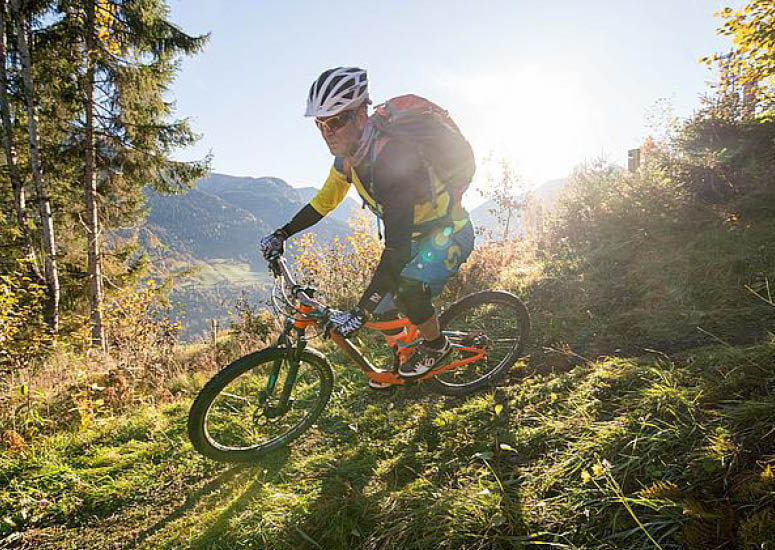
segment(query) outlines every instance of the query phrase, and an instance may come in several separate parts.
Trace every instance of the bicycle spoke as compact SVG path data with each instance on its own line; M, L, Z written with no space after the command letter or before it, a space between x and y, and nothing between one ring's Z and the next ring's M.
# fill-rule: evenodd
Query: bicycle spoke
M453 359L465 359L475 355L474 349L485 351L484 356L473 362L440 374L435 378L442 384L461 387L475 384L509 360L521 342L521 329L518 315L513 302L493 300L489 301L485 297L480 301L472 300L469 307L459 307L459 311L451 310L445 319L443 331L457 347L453 355Z
M219 446L229 449L239 449L250 448L261 442L274 439L283 435L302 422L310 413L319 398L320 390L318 377L307 368L304 363L300 364L296 380L292 388L290 406L282 414L276 413L280 404L279 400L286 381L289 369L287 363L283 363L273 396L262 404L259 398L260 392L266 391L272 364L262 365L262 369L256 368L234 379L213 401L206 418L206 428L208 436ZM266 411L273 411L277 416L269 416Z
M229 393L223 391L220 395L224 397L230 397L244 402L248 402L250 401L246 398Z

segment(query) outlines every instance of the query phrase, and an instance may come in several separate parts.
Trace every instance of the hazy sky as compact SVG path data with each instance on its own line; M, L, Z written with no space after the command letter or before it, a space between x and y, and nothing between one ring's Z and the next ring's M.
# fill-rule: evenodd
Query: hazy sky
M568 175L576 164L602 155L625 166L627 149L639 146L649 133L646 117L660 98L668 99L677 115L687 117L696 107L714 73L697 61L700 56L730 48L728 39L715 34L720 22L713 14L717 9L742 3L713 0L588 1L403 1L379 2L203 0L171 0L172 19L190 33L212 33L211 40L203 54L186 60L171 92L177 101L177 116L190 117L202 141L178 157L195 159L212 150L214 171L235 175L281 177L293 186L321 186L333 161L312 120L303 117L307 92L312 81L327 67L353 65L368 69L374 103L402 93L417 93L447 108L473 146L477 157L507 157L526 180L533 184ZM482 182L488 170L485 164L476 176Z

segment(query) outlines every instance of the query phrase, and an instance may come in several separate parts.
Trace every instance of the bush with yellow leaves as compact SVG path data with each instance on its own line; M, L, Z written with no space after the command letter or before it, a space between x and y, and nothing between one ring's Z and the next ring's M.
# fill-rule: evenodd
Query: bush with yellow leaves
M45 353L51 338L43 320L42 310L45 297L42 287L32 282L30 278L17 271L6 275L0 275L0 373L8 374L34 365Z
M18 270L0 276L0 425L17 429L17 417L30 408L33 397L30 392L30 381L43 364L45 357L50 353L52 337L43 319L43 306L45 299L43 288L30 280L25 274L24 266L20 265ZM4 438L10 437L7 432Z
M165 382L180 371L181 367L176 360L176 348L180 326L179 322L172 320L166 308L167 289L159 286L153 280L149 280L141 287L127 287L116 291L106 301L105 312L106 328L111 366L104 381L106 394L104 398L114 406L128 404L144 395L152 395L163 399Z
M305 233L295 240L295 246L298 251L294 257L295 265L301 274L302 284L308 284L317 289L328 305L336 308L347 309L354 306L370 281L382 252L383 245L375 235L369 217L366 213L361 213L348 221L353 233L343 240L336 238L328 245L319 242L313 233Z

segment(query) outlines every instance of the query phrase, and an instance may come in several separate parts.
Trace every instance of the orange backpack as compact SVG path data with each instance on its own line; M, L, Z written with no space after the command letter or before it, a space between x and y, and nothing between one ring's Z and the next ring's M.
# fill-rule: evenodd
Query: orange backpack
M450 193L450 205L459 204L463 194L470 184L476 169L472 148L446 110L428 100L416 95L409 94L393 98L377 106L370 120L374 128L369 145L370 164L372 167L379 152L390 139L397 139L412 143L430 170L435 174ZM431 176L431 198L435 205L436 195Z

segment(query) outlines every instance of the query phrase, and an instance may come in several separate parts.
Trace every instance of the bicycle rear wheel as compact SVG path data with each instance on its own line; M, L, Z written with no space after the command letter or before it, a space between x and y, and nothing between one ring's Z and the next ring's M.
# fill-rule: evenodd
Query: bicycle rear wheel
M530 332L530 321L528 312L523 302L517 297L505 291L483 291L466 296L451 306L439 318L441 328L454 345L470 346L486 350L484 357L475 362L441 373L430 380L433 390L446 395L462 396L493 385L509 370L524 351ZM458 349L453 353L452 361L471 356L471 352Z
M324 409L330 397L333 383L333 374L326 358L316 350L306 349L300 357L296 379L292 386L287 410L279 410L276 405L291 371L286 349L268 348L240 358L223 369L206 384L193 403L188 417L188 434L194 448L202 454L215 460L229 462L248 462L289 443L298 437L311 426ZM275 371L279 374L272 395L268 396L269 379Z

